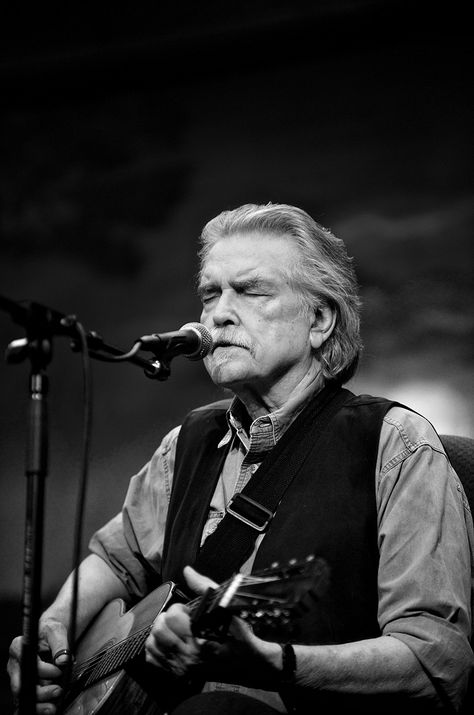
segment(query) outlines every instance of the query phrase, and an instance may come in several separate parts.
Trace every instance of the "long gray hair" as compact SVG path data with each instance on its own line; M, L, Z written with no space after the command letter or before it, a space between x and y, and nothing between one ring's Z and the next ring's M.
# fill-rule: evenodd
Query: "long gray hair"
M356 274L344 243L327 229L319 224L304 210L290 205L269 203L264 205L246 204L235 209L222 212L204 226L200 238L201 248L199 254L201 262L201 272L211 247L222 238L241 233L251 233L282 236L291 238L299 248L300 261L289 268L289 277L293 290L301 296L303 308L316 312L325 304L335 310L336 320L334 331L317 352L325 378L343 383L350 379L356 370L362 346L360 335L360 303Z

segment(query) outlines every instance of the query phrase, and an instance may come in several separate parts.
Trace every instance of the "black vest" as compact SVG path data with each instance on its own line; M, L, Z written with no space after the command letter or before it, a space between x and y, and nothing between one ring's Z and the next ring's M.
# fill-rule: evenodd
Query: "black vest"
M326 424L316 444L311 429L307 429L304 449L308 450L308 458L285 494L256 555L254 570L266 567L276 560L283 562L293 557L300 558L312 553L325 559L330 567L330 585L324 596L313 603L289 638L285 631L280 637L256 630L259 635L272 641L320 644L349 642L381 635L377 620L377 575L378 563L375 473L379 439L383 418L389 409L398 403L366 395L355 396L347 390L348 399ZM162 579L181 582L182 567L195 561L209 506L226 453L225 449L217 450L217 445L227 429L225 414L230 402L222 401L191 412L183 424L178 441L172 493L165 537ZM335 712L365 715L434 715L431 705L407 698L403 693L367 696L315 691L300 687L283 692L284 701L295 706L297 715L331 715ZM448 705L435 713L453 713Z
M311 553L326 560L330 570L330 585L324 596L311 606L310 611L299 620L291 640L301 643L340 643L378 636L380 632L377 620L377 575L378 559L375 490L375 469L380 431L384 415L396 403L365 395L356 397L347 390L347 401L324 427L324 433L314 449L314 437L308 429L304 444L309 456L285 494L268 529L255 559L254 570L265 568L278 559L282 564L292 558L302 558ZM222 401L191 412L184 422L179 437L163 559L163 579L180 582L183 567L195 561L210 502L226 455L226 449L216 449L227 428L225 415L229 402Z

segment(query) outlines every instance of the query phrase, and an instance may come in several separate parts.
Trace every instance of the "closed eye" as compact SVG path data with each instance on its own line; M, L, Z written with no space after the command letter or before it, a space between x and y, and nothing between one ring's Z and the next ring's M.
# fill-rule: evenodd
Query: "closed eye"
M239 294L259 296L265 296L271 294L271 284L267 281L259 277L257 277L252 279L239 281L235 281L233 285L235 291Z
M220 295L220 291L216 288L212 287L200 287L198 290L198 294L200 299L203 304L208 302L214 299Z
M217 297L217 295L215 294L206 294L201 296L201 301L204 305L205 304L210 302Z

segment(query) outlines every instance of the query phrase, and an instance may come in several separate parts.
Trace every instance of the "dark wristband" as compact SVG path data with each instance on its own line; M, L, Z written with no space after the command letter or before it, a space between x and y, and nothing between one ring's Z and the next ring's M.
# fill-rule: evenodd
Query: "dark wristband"
M282 668L280 676L280 682L284 685L294 685L295 681L295 674L297 666L296 657L293 646L289 643L280 644L282 651Z

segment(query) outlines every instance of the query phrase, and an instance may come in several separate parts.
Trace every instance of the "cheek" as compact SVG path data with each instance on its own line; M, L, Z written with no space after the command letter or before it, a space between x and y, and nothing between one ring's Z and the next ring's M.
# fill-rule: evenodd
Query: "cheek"
M311 324L309 319L305 319L302 309L298 306L293 305L282 310L262 314L258 316L257 325L257 335L266 336L268 340L273 340L291 345L295 343L299 345L304 342L309 340Z

